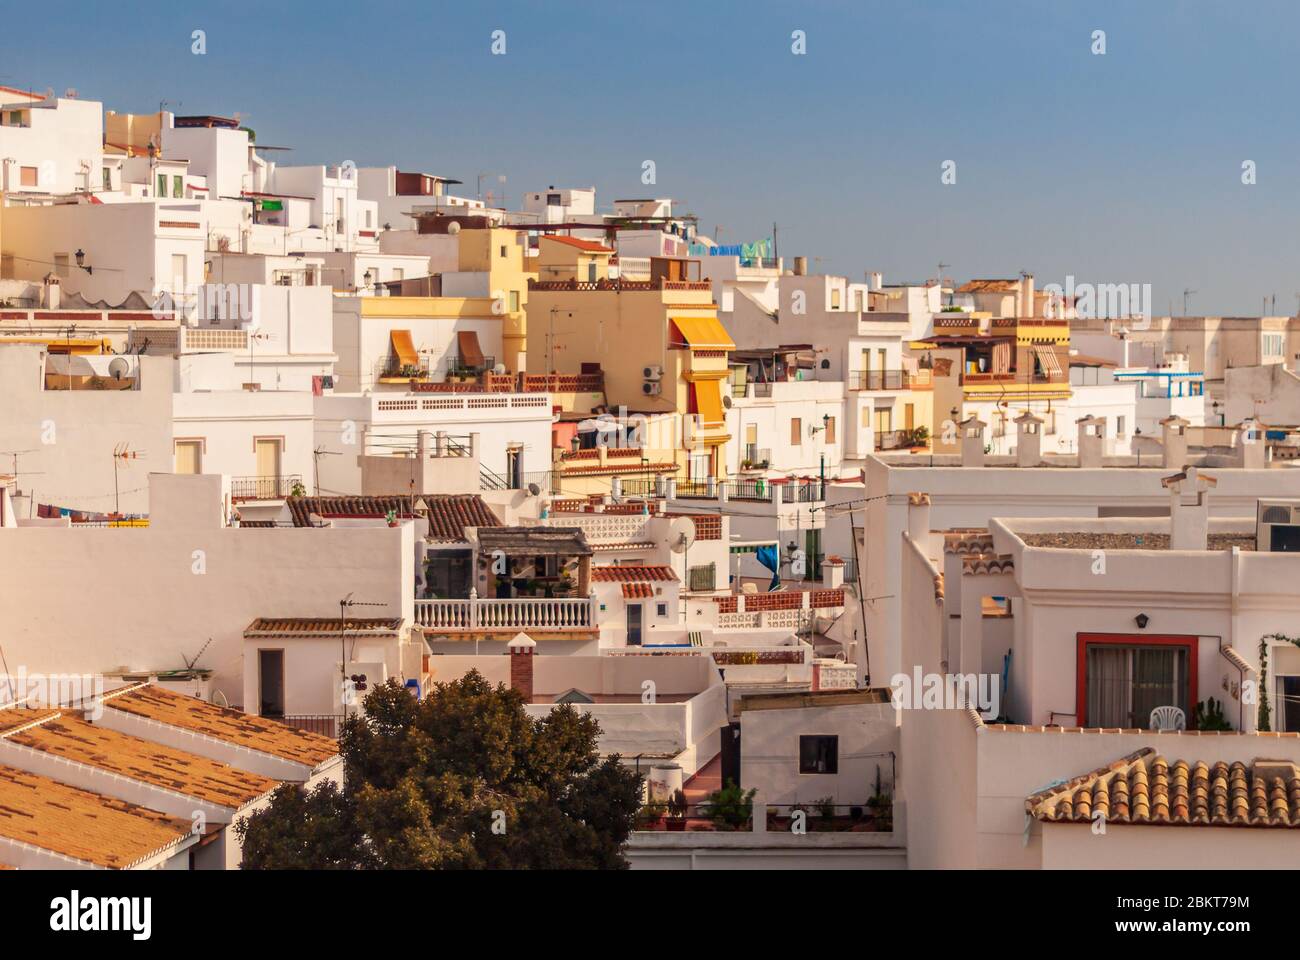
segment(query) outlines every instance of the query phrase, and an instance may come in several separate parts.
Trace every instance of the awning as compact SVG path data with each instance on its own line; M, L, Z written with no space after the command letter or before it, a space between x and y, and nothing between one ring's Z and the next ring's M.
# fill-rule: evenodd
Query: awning
M479 344L477 333L473 331L460 331L457 335L460 363L466 367L480 367L484 365L484 357Z
M704 424L725 424L720 387L718 381L693 383L691 388L695 393L697 411Z
M392 347L402 367L419 367L419 357L413 343L410 331L394 329L390 334Z
M1034 346L1032 349L1039 360L1044 372L1053 377L1063 377L1063 372L1053 349L1049 347L1039 346Z
M674 345L684 345L694 350L711 349L734 350L735 344L717 317L673 317L672 321L677 335L671 339Z

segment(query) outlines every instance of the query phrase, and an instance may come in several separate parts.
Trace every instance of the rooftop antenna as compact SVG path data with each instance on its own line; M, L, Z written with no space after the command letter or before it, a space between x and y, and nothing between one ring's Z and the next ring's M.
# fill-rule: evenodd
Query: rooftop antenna
M145 453L131 450L128 443L123 442L116 445L113 452L114 480L115 515L121 516L120 507L119 484L119 465L128 460L137 460L145 458Z
M944 269L949 268L951 264L939 262L937 266L936 281L936 286L942 287L942 274Z
M1191 295L1195 294L1199 291L1189 288L1185 288L1183 292L1183 315L1185 318L1188 314L1188 301Z
M352 600L354 593L351 592L339 601L340 611L340 637L341 659L340 665L341 677L340 695L341 705L347 707L347 703L342 703L344 690L348 679L347 674L346 636L347 624L347 611L355 606L378 607L387 607L388 603L381 603Z
M186 670L194 670L197 663L209 645L213 642L211 635L193 658L186 657L184 653L181 654L182 659L186 666Z
M319 473L319 458L323 455L342 455L340 452L327 450L323 445L319 445L313 450L314 480L314 488L316 496L320 496Z

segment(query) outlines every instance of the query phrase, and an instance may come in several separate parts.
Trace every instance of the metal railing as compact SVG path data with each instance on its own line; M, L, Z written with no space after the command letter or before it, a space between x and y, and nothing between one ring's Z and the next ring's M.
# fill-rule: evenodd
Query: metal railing
M711 498L710 485L706 480L677 480L676 485L676 497L681 498Z
M772 502L773 497L772 484L763 479L739 480L727 481L720 486L725 487L728 499L764 502Z
M544 598L415 600L415 618L418 625L428 629L458 632L520 630L558 630L591 629L595 621L594 601L590 598Z
M286 715L277 719L289 726L312 733L336 739L340 736L344 715L322 714L308 714L306 715Z
M656 480L649 478L637 478L625 477L620 480L621 491L625 495L650 496L656 495Z
M922 371L916 374L905 370L895 369L893 370L852 371L849 376L849 389L857 391L888 390L903 390L932 385L930 371Z
M295 487L300 487L305 491L300 474L266 477L236 477L231 479L231 500L258 500L281 499L292 495Z
M875 436L875 449L882 451L905 448L913 431L901 430L891 430L893 431L878 432Z

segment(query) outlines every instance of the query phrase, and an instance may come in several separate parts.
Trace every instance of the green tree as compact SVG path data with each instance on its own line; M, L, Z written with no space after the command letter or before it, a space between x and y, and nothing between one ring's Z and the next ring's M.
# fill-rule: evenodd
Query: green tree
M623 869L628 865L622 851L640 804L640 779L614 756L601 761L597 753L598 723L565 704L539 720L527 716L521 695L472 671L460 680L437 684L419 701L393 679L366 695L364 716L348 718L343 729L344 788L325 782L309 792L294 784L277 789L268 807L236 823L245 869Z

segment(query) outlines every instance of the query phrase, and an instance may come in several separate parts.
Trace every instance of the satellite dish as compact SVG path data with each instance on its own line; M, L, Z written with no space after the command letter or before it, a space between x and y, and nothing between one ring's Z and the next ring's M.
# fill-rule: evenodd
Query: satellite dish
M695 542L696 534L695 523L688 517L678 517L673 519L670 525L668 540L671 551L679 554L686 552Z
M500 375L504 375L507 371L506 366L502 363L497 363L494 368L494 373Z
M229 708L229 702L227 696L220 690L218 689L213 691L210 696L210 701L214 704L224 708Z
M733 408L734 402L732 396L725 394L723 396L723 404L724 408L729 409Z
M115 379L120 380L129 375L130 369L128 361L121 357L116 357L109 363L108 368L109 375Z
M533 482L528 484L527 490L531 496L539 496L541 493L541 488L537 483Z
M453 221L448 227L448 234L455 235L461 231L461 227L459 221Z

